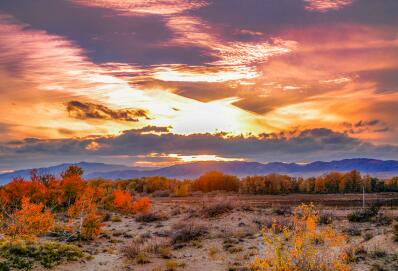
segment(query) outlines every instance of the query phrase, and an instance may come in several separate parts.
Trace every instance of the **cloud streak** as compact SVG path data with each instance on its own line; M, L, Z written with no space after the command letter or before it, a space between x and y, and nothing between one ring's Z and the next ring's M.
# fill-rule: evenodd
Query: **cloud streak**
M67 103L67 110L71 117L85 120L86 119L109 120L123 121L138 122L140 117L141 118L149 119L148 114L145 110L139 109L111 109L103 105L86 102L75 101L71 101Z

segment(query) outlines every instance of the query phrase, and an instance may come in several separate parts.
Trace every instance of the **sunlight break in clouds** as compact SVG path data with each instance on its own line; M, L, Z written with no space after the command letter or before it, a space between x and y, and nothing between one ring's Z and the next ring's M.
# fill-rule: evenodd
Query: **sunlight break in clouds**
M258 76L258 73L252 69L248 67L243 67L232 69L227 68L194 66L176 65L167 65L163 67L157 67L153 69L153 77L160 80L167 81L194 82L223 82L233 80L252 79Z
M306 4L306 9L312 11L326 12L330 10L337 10L343 8L352 4L354 0L304 0Z
M128 0L71 0L81 5L93 7L109 8L118 11L122 14L127 15L148 14L171 15L183 12L187 10L200 8L207 5L205 1L199 0L132 0L134 1Z
M83 136L94 134L116 134L124 130L148 124L167 126L172 126L175 133L215 132L219 129L225 131L236 133L259 131L263 129L254 115L234 106L229 102L222 101L210 103L203 103L195 100L182 97L160 88L145 90L134 89L128 82L121 78L111 75L109 71L91 62L84 56L84 52L62 36L50 35L43 31L34 30L26 26L10 23L8 19L0 20L0 45L2 49L0 53L1 64L4 68L0 71L0 77L4 78L1 93L13 90L0 104L6 109L0 112L0 122L9 125L9 135L15 137L62 137L74 135ZM67 102L78 100L91 104L102 104L101 111L94 109L95 118L84 118L78 121L67 113ZM138 121L131 121L125 116L125 112L143 112L139 110L145 110L149 117L142 118ZM214 114L225 112L225 117L203 119L196 112L206 112ZM7 73L16 71L18 75L10 77ZM114 118L108 117L110 113L120 117ZM105 109L107 116L99 118L98 114L104 115ZM172 108L179 108L178 112Z

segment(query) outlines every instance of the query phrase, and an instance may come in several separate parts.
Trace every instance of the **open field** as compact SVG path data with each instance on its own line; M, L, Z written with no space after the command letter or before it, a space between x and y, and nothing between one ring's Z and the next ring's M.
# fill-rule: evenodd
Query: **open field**
M315 202L321 214L330 214L332 227L347 234L349 245L361 249L352 264L353 270L398 270L398 243L393 240L392 224L397 222L382 218L386 216L393 219L398 219L398 206L382 207L379 213L380 218L370 222L352 223L347 220L347 215L359 207L352 207L360 201L361 195L298 195L276 196L252 196L220 195L203 196L152 198L152 210L146 218L142 215L123 215L113 212L108 221L104 221L103 232L98 239L90 242L84 241L76 241L90 257L81 261L61 264L53 270L140 270L146 271L157 270L246 270L249 263L263 252L264 247L261 235L261 228L269 226L272 222L287 223L292 217L292 207L302 202ZM180 227L190 227L198 233L177 242L172 241ZM396 199L397 194L374 194L365 196L368 201ZM129 255L126 249L130 246L137 246L137 239L142 240L142 251L135 254L131 250ZM209 215L205 210L214 203L219 204L220 213ZM143 253L143 246L163 246L159 251ZM220 209L223 205L222 202L232 207L224 212Z
M285 195L229 195L232 197L247 205L254 207L262 207L274 204L289 205L296 205L302 203L313 203L317 205L333 207L361 207L363 195L361 194L289 194ZM207 198L217 197L220 196L216 194L214 195L185 197L165 198L155 198L156 203L159 204L172 205L177 204L181 205L186 204L190 205L195 204L201 204L207 200ZM398 193L375 193L371 194L365 194L365 203L370 204L379 203L385 206L398 206Z

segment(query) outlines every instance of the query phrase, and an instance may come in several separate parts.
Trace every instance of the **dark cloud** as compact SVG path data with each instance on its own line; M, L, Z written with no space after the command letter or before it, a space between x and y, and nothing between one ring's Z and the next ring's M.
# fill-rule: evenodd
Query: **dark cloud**
M112 136L50 140L28 139L13 145L8 144L0 145L5 156L0 159L0 165L4 164L6 159L12 158L16 161L22 162L30 157L35 156L43 161L49 161L51 157L73 158L77 160L109 157L141 157L154 153L188 155L212 154L224 157L236 157L263 162L272 161L294 161L298 162L318 160L325 160L358 157L370 157L386 159L397 159L398 148L390 145L377 146L351 137L344 133L335 132L329 129L322 128L288 132L277 134L264 134L259 137L249 136L226 136L222 134L203 134L179 135L170 133L168 127L148 127L141 129L128 130L117 136ZM95 141L98 148L88 151L87 146ZM156 135L148 132L164 132Z
M378 133L383 133L388 132L392 129L391 128L387 126L387 124L382 121L377 119L372 119L374 120L361 120L355 123L351 123L345 122L341 125L345 128L344 132L350 134L358 134L367 132Z
M67 102L67 110L71 117L79 119L89 119L110 120L123 121L138 122L140 117L141 118L149 119L148 114L145 110L141 109L111 109L103 105L85 102L73 101Z

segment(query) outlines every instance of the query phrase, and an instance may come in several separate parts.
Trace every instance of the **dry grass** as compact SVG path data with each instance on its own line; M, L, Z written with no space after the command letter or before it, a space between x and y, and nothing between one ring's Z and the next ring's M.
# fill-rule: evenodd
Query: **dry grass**
M170 245L169 241L164 239L154 238L156 239L149 240L142 238L138 238L128 242L126 245L121 248L122 255L131 260L136 260L138 264L139 262L144 263L144 258L149 258L149 255L153 255L160 256L163 258L171 258L172 256Z
M202 209L202 212L203 216L210 218L218 217L219 216L232 211L238 206L238 204L236 200L224 197L217 197L219 198L211 199L206 203Z
M186 243L191 241L196 240L208 233L208 228L202 223L198 221L193 220L193 221L184 222L180 222L173 225L173 232L171 238L172 238L171 243L173 244Z

